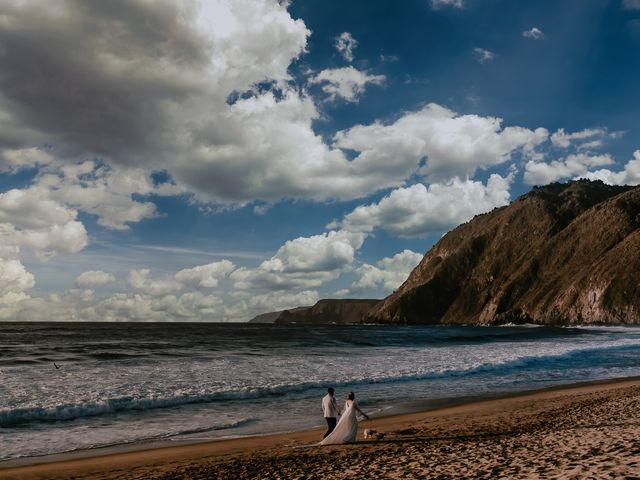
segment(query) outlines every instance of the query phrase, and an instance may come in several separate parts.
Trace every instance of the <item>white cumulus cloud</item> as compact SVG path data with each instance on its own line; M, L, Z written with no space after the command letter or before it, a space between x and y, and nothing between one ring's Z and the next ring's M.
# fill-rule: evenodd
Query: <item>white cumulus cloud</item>
M91 161L47 169L39 178L38 185L47 191L50 198L96 216L99 224L110 229L127 230L130 223L136 223L146 218L152 218L157 215L156 208L152 202L134 199L134 195L140 196L157 195L174 195L182 192L180 188L167 182L155 186L148 173L141 168L110 167Z
M100 301L94 306L82 310L81 315L88 320L97 318L106 321L217 321L225 319L222 315L223 307L223 300L214 295L205 295L199 292L189 292L178 296L173 294L163 295L146 295L142 293L131 294L119 293Z
M531 160L526 163L524 177L524 181L531 185L544 185L562 179L574 177L586 177L591 169L595 167L614 164L615 162L609 154L597 155L591 155L580 153L569 155L562 159L553 161L548 163Z
M348 32L344 32L335 38L335 46L337 50L343 57L347 62L352 62L354 58L353 52L358 45L357 40Z
M550 139L553 145L558 148L568 148L572 146L576 146L578 150L588 150L598 148L603 145L603 141L608 138L616 138L620 136L622 132L610 132L605 128L590 128L575 132L567 133L562 127L551 135Z
M444 183L436 183L426 186L420 183L404 188L396 189L377 203L358 207L344 217L342 227L349 231L371 232L376 228L381 228L399 236L408 237L417 237L448 230L452 227L469 220L474 216L508 204L510 200L510 184L514 174L505 177L493 173L485 185L478 181L454 179Z
M0 149L0 172L14 172L23 168L30 168L49 164L54 161L54 157L51 152L43 148L33 147L14 149L9 148L5 149Z
M235 269L234 264L228 260L222 260L222 261L210 263L205 265L200 265L190 268L181 270L175 274L175 279L182 284L186 286L190 286L202 288L214 288L218 286L219 282Z
M343 149L354 150L360 154L350 163L364 175L379 175L388 180L397 179L396 185L400 185L400 180L413 174L423 157L428 161L421 171L434 181L474 175L477 169L501 164L509 160L515 151L519 150L528 153L548 138L548 131L540 127L534 131L520 127L503 127L501 118L472 115L461 115L437 104L430 103L417 112L408 112L389 126L378 122L368 125L359 125L337 133L334 139L334 145Z
M495 54L489 50L478 47L476 47L473 51L475 57L478 62L482 64L483 63L493 60L495 58Z
M88 243L88 238L86 230L83 224L76 220L77 211L49 198L47 190L37 187L32 187L27 189L12 189L0 195L0 242L2 246L1 251L6 253L9 249L18 254L22 246L31 248L36 254L44 258L60 253L73 253L82 250Z
M115 278L113 274L98 270L93 271L86 271L81 274L76 278L75 283L78 288L85 289L92 289L96 287L106 285L115 281Z
M636 185L640 184L640 150L636 150L633 155L633 159L628 162L621 171L614 171L607 169L601 169L596 171L592 171L580 176L586 178L592 180L601 180L607 184L616 185Z
M522 32L522 36L526 38L530 38L536 40L543 39L545 36L543 32L538 28L533 26L530 30L526 30Z
M0 297L10 293L15 294L19 294L31 288L35 285L35 280L34 275L27 271L20 261L14 259L6 260L0 258ZM6 300L10 299L15 299L15 296L9 296Z
M127 277L127 283L134 289L146 295L153 297L160 297L175 293L181 289L182 285L171 277L165 277L156 279L150 278L151 270L146 268L144 269L131 270Z
M376 265L365 264L359 267L356 271L358 278L351 286L351 291L356 292L374 290L381 287L386 295L397 288L406 280L410 273L418 264L422 259L424 255L406 249L396 254L392 257L386 257L376 263Z
M385 75L370 75L351 66L341 68L324 70L319 73L310 80L310 84L321 84L324 92L329 95L331 101L341 98L349 102L357 102L359 98L365 92L367 84L376 85L382 85L385 81Z
M230 276L235 288L242 289L263 289L276 291L288 288L317 288L338 277L344 269L353 263L356 253L361 247L366 236L361 232L333 231L309 237L301 237L285 242L271 259L266 260L254 269L242 267L233 272Z
M47 197L46 192L41 189L34 188L24 190L18 189L12 189L4 193L0 193L0 222L6 223L10 223L18 228L25 229L34 229L45 228L52 225L62 225L74 220L77 216L77 212Z

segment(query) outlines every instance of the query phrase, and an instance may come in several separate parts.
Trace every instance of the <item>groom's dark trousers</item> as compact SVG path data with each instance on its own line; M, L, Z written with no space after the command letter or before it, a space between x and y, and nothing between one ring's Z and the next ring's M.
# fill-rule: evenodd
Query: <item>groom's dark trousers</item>
M325 434L324 434L323 438L325 438L335 429L337 422L337 421L336 417L325 417L325 419L327 423L328 428Z

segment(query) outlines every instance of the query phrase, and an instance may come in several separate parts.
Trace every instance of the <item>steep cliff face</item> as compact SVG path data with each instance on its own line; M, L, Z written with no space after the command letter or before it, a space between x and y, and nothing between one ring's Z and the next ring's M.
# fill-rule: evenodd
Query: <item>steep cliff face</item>
M386 323L404 323L489 324L528 322L543 324L640 324L640 188L608 186L600 182L577 181L564 184L556 184L534 189L508 206L480 216L448 233L432 248L399 289L369 311L365 320Z

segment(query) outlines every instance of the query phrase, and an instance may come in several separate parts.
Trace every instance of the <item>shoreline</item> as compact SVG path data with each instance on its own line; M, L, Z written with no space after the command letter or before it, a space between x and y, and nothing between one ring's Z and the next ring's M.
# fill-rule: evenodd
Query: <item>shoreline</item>
M118 471L117 478L132 469L163 469L224 459L228 457L261 454L270 455L292 450L294 446L318 442L324 428L306 430L207 440L168 440L116 445L34 457L24 457L0 462L0 479L29 479L62 478L71 476L91 478L109 478L110 472ZM586 393L605 392L625 387L640 387L640 377L624 377L553 386L540 389L478 397L454 400L451 404L430 409L382 416L360 423L358 439L362 440L362 429L371 428L388 433L410 430L430 419L444 418L464 412L472 412L489 408L506 408L527 400L538 401L558 397L570 399ZM359 441L356 446L379 446L386 442ZM324 448L348 448L352 446L336 446Z

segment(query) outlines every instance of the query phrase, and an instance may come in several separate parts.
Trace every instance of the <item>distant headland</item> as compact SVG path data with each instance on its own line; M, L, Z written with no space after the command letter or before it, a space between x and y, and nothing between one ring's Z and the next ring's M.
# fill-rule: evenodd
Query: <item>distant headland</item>
M312 306L301 307L258 315L249 322L251 323L300 324L354 324L361 323L367 312L381 301L377 299L322 299Z

